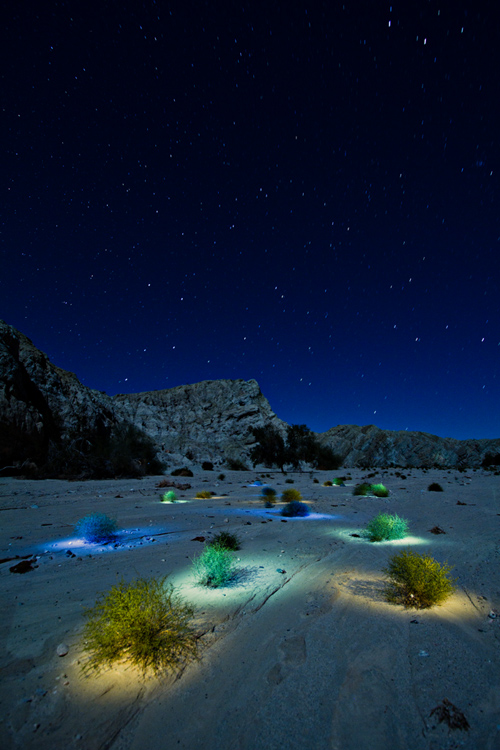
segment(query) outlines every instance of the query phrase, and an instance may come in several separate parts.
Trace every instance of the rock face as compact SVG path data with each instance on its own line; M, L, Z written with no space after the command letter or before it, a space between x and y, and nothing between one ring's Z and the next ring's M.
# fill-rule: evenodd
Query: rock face
M61 456L83 452L111 432L113 426L132 424L151 437L160 458L170 467L191 461L211 460L217 466L233 458L246 461L254 441L251 428L274 425L284 434L287 425L275 415L255 380L228 380L206 381L165 390L111 397L82 385L74 374L58 368L26 336L0 320L0 468L32 462L56 474L61 472ZM500 440L455 440L417 432L385 431L373 426L344 425L333 428L317 437L342 457L344 466L414 466L479 467L486 454L500 454Z
M275 415L255 380L240 380L206 381L165 390L115 396L113 400L117 414L146 432L161 449L163 459L170 453L188 457L208 459L214 462L230 459L246 459L250 446L255 442L251 433L252 428L272 424L284 432L286 424Z
M375 426L340 425L320 435L320 441L331 447L334 452L342 457L344 466L357 467L385 467L389 466L414 467L479 467L487 453L495 455L500 453L500 440L460 440L449 438L442 438L431 434L419 432L382 430Z
M116 421L112 399L106 395L83 386L75 375L53 365L45 354L36 348L28 338L14 328L0 320L0 467L27 460L38 462L46 460L51 448L72 441L85 440L88 435L98 434Z

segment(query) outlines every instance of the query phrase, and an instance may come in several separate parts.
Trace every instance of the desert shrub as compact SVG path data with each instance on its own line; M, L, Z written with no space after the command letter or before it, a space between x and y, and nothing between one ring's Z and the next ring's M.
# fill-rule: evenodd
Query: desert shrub
M162 502L169 503L175 503L177 500L177 496L175 492L176 491L170 490L163 494L161 498Z
M313 481L313 483L319 483L319 480L316 478L314 478Z
M227 550L231 551L235 551L240 548L240 544L239 539L237 535L230 532L222 531L216 534L209 544L209 546L219 546Z
M230 582L234 575L234 562L230 552L225 548L216 544L211 544L206 546L201 555L193 560L194 575L198 583L213 588L217 588L225 585Z
M450 567L446 563L442 565L430 556L409 551L404 551L390 558L388 566L384 571L389 578L385 591L387 601L394 603L402 603L405 607L428 608L435 604L439 604L449 597L454 591L454 580L449 578Z
M345 486L344 483L344 479L345 481L346 477L338 477L333 480L333 484L336 486Z
M275 504L276 500L276 491L273 487L266 486L261 489L261 495L264 501L266 507L271 507Z
M212 496L212 492L207 490L203 490L205 491L200 491L196 493L195 497L198 499L210 499Z
M117 528L117 524L116 520L109 517L105 514L101 513L92 513L79 520L75 526L75 532L89 542L103 542L114 538Z
M308 507L306 504L296 500L293 500L289 502L282 508L281 513L282 516L291 517L301 517L308 516L310 512Z
M295 488L287 488L282 492L281 497L282 501L286 502L293 501L301 501L302 497L301 493Z
M217 478L219 479L217 480L224 481L225 477L225 474L221 473L220 473Z
M404 519L395 514L380 513L367 524L365 532L372 542L376 542L380 541L402 539L408 534L408 522Z
M323 486L325 487L329 487L333 486L333 484L331 480L327 480L323 482Z
M189 469L186 467L181 467L183 468L176 469L171 472L171 476L193 477L193 472Z
M202 468L203 470L212 471L213 469L213 463L209 461L204 461L202 464Z
M389 490L382 484L372 484L374 485L370 485L370 493L376 496L377 497L388 497L389 495Z
M442 486L438 483L434 482L428 486L428 491L433 491L442 492L443 490Z
M87 620L83 630L84 650L90 657L82 667L84 671L99 671L122 659L127 659L145 673L150 669L157 673L164 669L175 670L191 658L197 658L197 639L188 624L193 615L193 609L184 603L175 593L172 585L166 583L166 577L158 579L138 579L128 584L123 581L112 587L108 593L99 596L94 607L84 612Z
M290 484L294 484L294 480L290 478L286 478L288 479L285 479L285 483Z
M367 483L363 483L356 485L353 490L353 495L360 496L365 496L370 493L369 492L371 487L371 485Z

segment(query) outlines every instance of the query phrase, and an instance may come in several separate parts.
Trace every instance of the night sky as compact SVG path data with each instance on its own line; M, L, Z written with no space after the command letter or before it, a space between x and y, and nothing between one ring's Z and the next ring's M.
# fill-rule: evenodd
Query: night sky
M153 390L218 378L255 378L279 418L322 432L338 424L375 424L382 428L418 430L459 438L500 437L500 160L500 15L497 2L380 1L281 2L43 1L2 3L1 82L2 180L0 254L0 317L23 332L60 367L75 372L84 384L112 394Z

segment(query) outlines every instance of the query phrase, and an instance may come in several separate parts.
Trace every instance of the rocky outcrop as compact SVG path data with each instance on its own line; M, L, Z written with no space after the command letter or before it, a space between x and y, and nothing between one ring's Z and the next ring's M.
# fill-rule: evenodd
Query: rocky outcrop
M45 474L71 473L70 465L91 467L98 458L102 466L110 462L110 434L120 432L117 426L133 425L153 440L152 450L170 467L191 461L211 461L215 466L236 458L247 462L253 442L252 428L273 425L284 434L287 426L272 410L255 380L223 380L209 381L158 391L110 396L82 385L76 375L55 366L26 336L0 320L0 467L19 466L28 461L46 469ZM416 432L382 430L374 426L342 425L317 436L319 440L341 456L345 466L479 467L487 454L500 455L500 440L457 440ZM96 458L95 447L107 440L107 448ZM88 463L77 463L82 455ZM143 471L145 459L140 459Z
M228 459L246 459L251 445L255 442L251 432L252 428L272 424L284 432L287 425L275 415L255 380L244 381L240 379L208 381L157 391L134 394L120 394L114 397L116 413L145 431L161 449L163 457L174 454L221 463Z
M428 433L418 432L382 430L375 426L339 425L320 435L320 442L329 446L338 455L342 457L343 465L347 467L386 467L390 466L409 467L479 467L487 454L500 454L500 440L459 440L451 438L442 438Z
M0 467L27 460L37 463L46 461L51 448L80 440L85 440L92 435L100 434L116 421L113 402L107 395L84 386L73 373L63 370L52 364L46 355L35 347L29 338L0 320Z

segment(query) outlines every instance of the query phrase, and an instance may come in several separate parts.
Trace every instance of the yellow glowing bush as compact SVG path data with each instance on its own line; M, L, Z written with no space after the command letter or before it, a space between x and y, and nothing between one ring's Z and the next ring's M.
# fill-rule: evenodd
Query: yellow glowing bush
M450 567L446 563L442 565L430 556L409 551L404 551L391 557L388 566L384 571L389 579L386 585L385 593L387 601L394 603L400 603L407 607L428 608L435 604L440 604L454 592L454 580L449 578Z
M127 584L123 581L112 587L108 593L99 596L94 607L84 612L87 619L83 633L84 644L83 648L89 657L82 667L84 671L98 672L125 658L144 672L151 670L155 673L165 670L176 670L189 660L197 657L197 643L195 635L188 625L194 610L179 598L165 576L158 579L141 578Z

